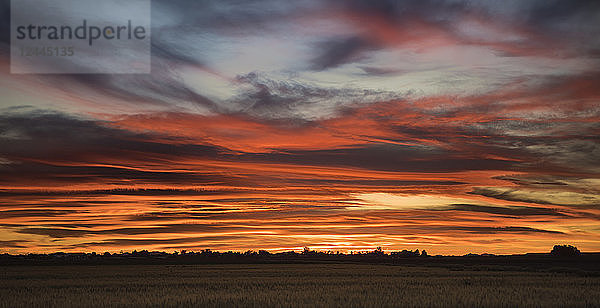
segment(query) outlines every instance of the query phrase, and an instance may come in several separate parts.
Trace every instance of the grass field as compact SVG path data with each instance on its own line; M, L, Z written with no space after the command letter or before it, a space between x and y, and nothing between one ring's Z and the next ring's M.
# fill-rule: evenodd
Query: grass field
M249 306L253 307L274 306L307 307L314 306L360 307L388 307L392 306L417 307L600 307L600 278L551 273L498 271L457 271L441 268L377 265L334 264L241 264L235 265L162 265L68 266L0 267L0 307L81 307L98 306L102 307L143 306L163 307L168 306Z

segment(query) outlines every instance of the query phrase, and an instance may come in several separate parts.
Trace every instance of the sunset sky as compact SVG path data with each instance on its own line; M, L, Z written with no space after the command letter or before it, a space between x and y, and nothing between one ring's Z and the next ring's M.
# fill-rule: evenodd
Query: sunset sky
M360 251L381 246L384 250L425 249L432 254L549 252L554 244L573 244L583 252L600 251L600 1L459 1L359 1L232 1L157 0L152 2L152 74L10 74L10 0L0 0L0 253L160 250L299 250L305 246L319 250Z

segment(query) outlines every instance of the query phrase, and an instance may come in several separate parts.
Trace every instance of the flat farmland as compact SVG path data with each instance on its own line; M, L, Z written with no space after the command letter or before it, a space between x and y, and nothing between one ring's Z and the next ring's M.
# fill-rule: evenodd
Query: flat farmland
M524 271L454 270L449 268L359 264L233 264L229 265L128 265L20 266L0 267L0 307L137 307L141 306L160 307L203 306L226 307L396 307L600 307L600 277L589 277L564 273Z

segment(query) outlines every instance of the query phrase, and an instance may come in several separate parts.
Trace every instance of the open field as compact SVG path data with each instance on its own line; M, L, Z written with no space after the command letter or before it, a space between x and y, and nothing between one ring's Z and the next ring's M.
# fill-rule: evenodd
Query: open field
M491 271L458 271L444 268L356 264L237 264L233 265L137 265L69 266L17 266L0 268L0 307L27 307L152 306L158 307L171 306L280 306L303 307L311 306L366 307L396 306L425 307L522 307L538 306L553 307L582 307L600 306L600 277L586 277L568 274L539 272Z

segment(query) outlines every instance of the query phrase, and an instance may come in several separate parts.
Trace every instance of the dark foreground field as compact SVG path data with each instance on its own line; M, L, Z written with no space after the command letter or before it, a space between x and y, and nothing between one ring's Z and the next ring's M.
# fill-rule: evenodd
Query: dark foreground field
M127 265L77 266L30 266L0 267L0 307L26 307L153 306L157 307L174 306L291 306L383 307L390 306L419 307L528 307L533 306L556 307L569 307L600 306L600 278L560 273L538 272L452 270L445 268L355 264L237 264L233 265Z

